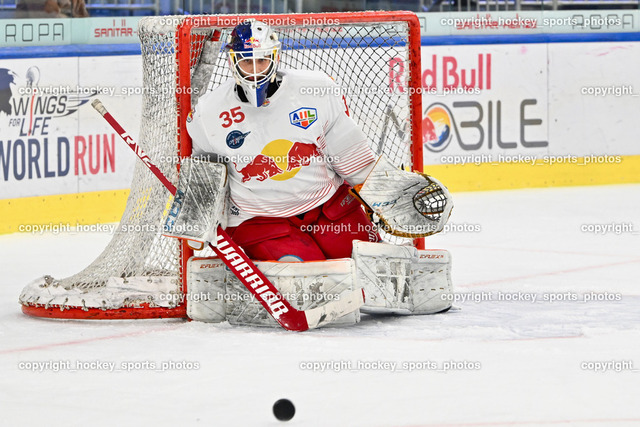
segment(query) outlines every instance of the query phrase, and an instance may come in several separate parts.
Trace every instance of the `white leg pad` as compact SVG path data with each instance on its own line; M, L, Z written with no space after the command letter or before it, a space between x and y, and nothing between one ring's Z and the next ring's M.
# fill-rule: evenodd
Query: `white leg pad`
M224 265L218 258L191 258L188 264L188 279L187 314L191 319L208 322L219 322L227 320L234 325L265 326L279 326L255 298ZM340 298L342 293L347 293L355 289L356 279L355 262L351 259L310 262L271 262L255 261L256 265L292 305L295 309L302 310L311 309ZM354 324L360 321L360 311L356 310L335 320L328 326L341 326Z
M191 258L187 264L187 287L188 291L186 298L187 315L190 319L205 322L219 323L226 320L226 283L229 272L223 263L218 258Z
M364 287L366 299L361 311L368 313L429 314L437 313L449 309L452 304L453 286L451 280L451 256L447 250L419 250L411 246L403 246L359 241L354 243L353 258L356 263L358 284Z

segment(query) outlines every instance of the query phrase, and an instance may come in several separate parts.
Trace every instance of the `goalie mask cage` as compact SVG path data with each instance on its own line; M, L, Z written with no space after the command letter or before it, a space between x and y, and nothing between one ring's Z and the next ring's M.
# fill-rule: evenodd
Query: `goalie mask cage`
M191 78L200 65L200 55L207 40L215 41L215 55L206 62L213 64L206 88L211 89L232 77L223 48L234 26L249 18L255 18L270 24L282 42L279 68L322 70L334 79L346 99L351 116L367 135L376 154L385 154L396 166L422 171L420 28L416 15L410 12L377 12L364 12L320 14L167 16L142 18L139 25L143 66L144 91L139 145L172 182L177 182L180 157L191 155L191 144L184 125L191 108L193 90ZM183 282L187 259L194 253L185 245L161 234L162 218L170 196L167 190L141 161L135 167L131 190L123 217L111 241L101 255L84 270L70 277L58 280L47 275L28 285L19 297L23 312L35 316L61 318L155 318L186 317L186 286Z

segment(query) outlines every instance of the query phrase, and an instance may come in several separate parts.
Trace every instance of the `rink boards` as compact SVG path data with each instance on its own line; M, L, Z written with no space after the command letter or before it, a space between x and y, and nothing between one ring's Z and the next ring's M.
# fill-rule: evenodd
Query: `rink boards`
M442 29L425 22L422 44L423 127L425 170L445 183L453 192L518 188L640 182L640 147L633 143L640 132L640 122L635 117L640 94L640 38L636 26L640 16L632 11L631 18L622 13L619 28L611 24L609 31L556 29L564 33L544 34L541 27L523 19L520 28L499 28L500 35L487 34L489 30L469 27L498 25L477 14L478 23L450 22L450 15L438 14ZM77 43L106 43L135 41L134 24L130 21L85 23L82 34L91 34L84 42L67 36L68 45L8 48L3 51L0 84L6 87L0 105L0 212L4 218L0 233L30 231L34 224L69 225L117 222L124 207L135 161L118 138L86 103L98 94L134 136L138 135L142 102L142 74L139 50L135 44L82 45ZM35 27L32 40L55 44L72 30L53 26L47 30ZM402 68L390 63L388 81L391 88L401 82ZM12 35L17 45L25 30L8 33L5 25L3 39Z

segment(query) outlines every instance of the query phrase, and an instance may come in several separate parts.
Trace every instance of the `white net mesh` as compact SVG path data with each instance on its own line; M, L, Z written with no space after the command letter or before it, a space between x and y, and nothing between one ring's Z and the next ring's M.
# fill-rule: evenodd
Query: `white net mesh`
M411 149L410 100L407 92L390 90L389 71L395 61L401 60L404 65L408 59L408 31L406 22L358 23L343 23L339 25L273 26L282 44L280 68L315 70L324 71L335 80L345 97L352 117L369 137L373 149L379 154L385 154L395 165L412 166ZM216 59L209 87L213 88L232 77L223 51ZM192 51L196 52L202 48L203 41L214 33L212 28L206 35L201 27L193 34ZM213 36L219 39L221 48L233 28L218 28L219 32ZM393 86L406 88L410 74L408 70L402 73L402 84Z
M407 168L413 167L410 114L412 106L407 91L390 91L390 68L396 62L409 63L408 27L406 22L377 22L374 14L369 22L349 23L347 17L332 20L336 25L326 25L327 20L316 24L271 25L282 43L281 68L321 70L333 77L344 94L352 116L369 138L373 149L380 154L385 154L394 164ZM180 67L186 66L180 52L187 52L191 75L195 69L205 40L218 40L217 49L223 45L232 29L242 19L208 16L152 17L141 19L139 30L143 63L144 93L141 132L138 143L153 161L172 182L176 183L180 149L180 134L186 132L178 119L181 111L188 111L191 107L184 97L176 96L188 82L180 81ZM181 251L177 240L161 236L162 216L170 194L144 164L138 162L125 212L115 236L99 258L81 272L61 280L47 280L60 288L86 291L104 288L112 277L122 278L160 276L172 279L177 293L181 288ZM205 87L212 88L231 78L226 56L218 50L212 61L211 77ZM407 87L407 82L412 78L409 67L404 65L400 86ZM280 16L275 17L259 17L268 23L293 22ZM21 300L25 305L34 300L33 295L22 295ZM188 40L180 41L179 32L187 29Z

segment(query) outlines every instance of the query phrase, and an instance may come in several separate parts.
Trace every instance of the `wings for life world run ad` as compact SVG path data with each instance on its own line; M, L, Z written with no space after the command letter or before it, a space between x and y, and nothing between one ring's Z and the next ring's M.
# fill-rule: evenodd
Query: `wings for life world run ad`
M129 188L135 159L122 154L127 147L119 141L119 137L89 104L94 97L99 96L118 109L118 116L130 116L139 117L139 109L123 105L127 97L114 97L115 86L93 85L82 86L69 81L77 81L77 65L69 58L57 59L23 59L9 62L10 68L0 68L0 178L5 184L0 192L1 199Z

